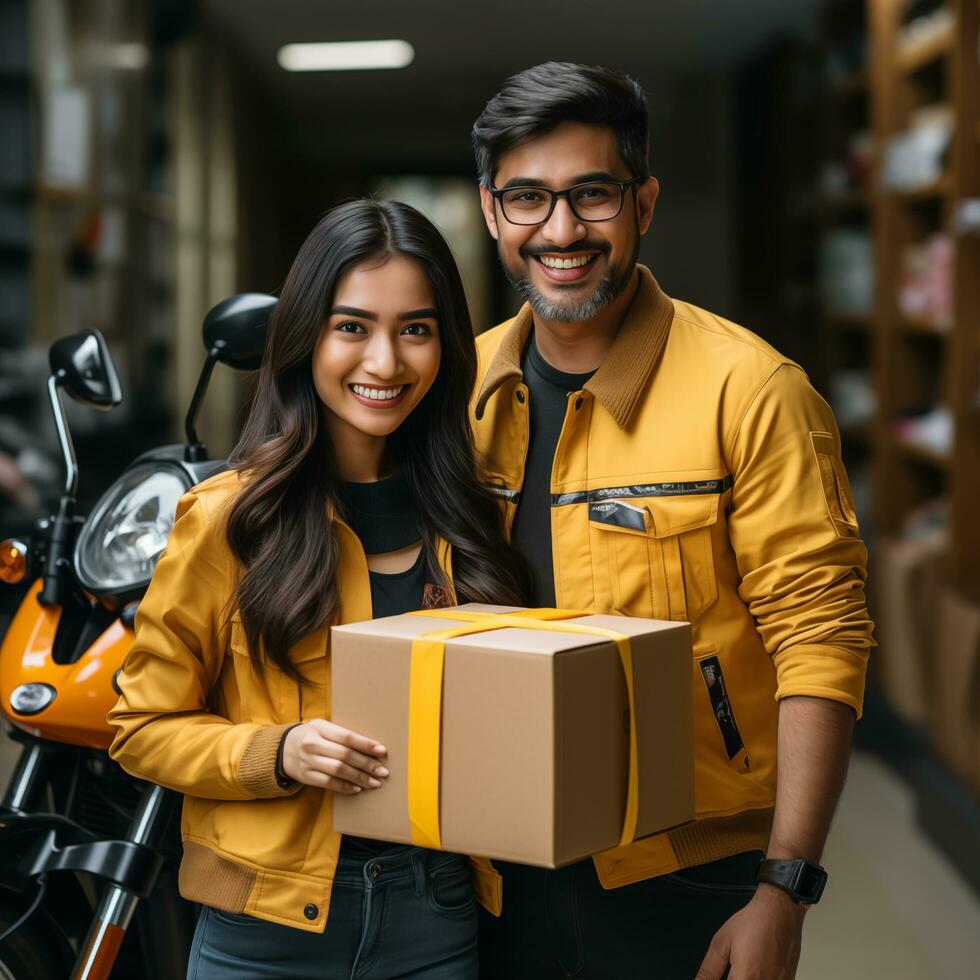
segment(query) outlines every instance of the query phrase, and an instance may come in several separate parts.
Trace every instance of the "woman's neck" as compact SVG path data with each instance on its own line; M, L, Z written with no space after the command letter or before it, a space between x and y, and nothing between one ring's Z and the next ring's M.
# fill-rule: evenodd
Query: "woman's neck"
M334 417L327 424L328 432L332 443L334 458L340 480L353 483L371 483L382 479L385 474L385 452L387 437L366 433Z

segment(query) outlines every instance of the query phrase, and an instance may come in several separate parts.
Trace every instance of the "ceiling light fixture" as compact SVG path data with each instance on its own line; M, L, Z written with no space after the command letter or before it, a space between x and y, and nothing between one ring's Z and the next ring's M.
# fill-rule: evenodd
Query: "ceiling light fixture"
M287 44L280 48L277 55L278 65L288 71L327 71L405 68L414 61L414 48L405 40L378 40L373 41L299 43Z

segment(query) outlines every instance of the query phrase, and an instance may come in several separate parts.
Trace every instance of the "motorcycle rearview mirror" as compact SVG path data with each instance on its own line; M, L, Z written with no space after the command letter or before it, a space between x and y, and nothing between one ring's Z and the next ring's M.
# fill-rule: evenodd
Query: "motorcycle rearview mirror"
M78 472L73 445L60 395L61 388L75 400L91 408L106 412L122 402L121 386L105 339L98 330L90 329L58 339L49 348L50 376L48 380L48 393L66 468L66 485L50 530L43 570L43 587L37 598L42 605L61 605L65 602L68 588L66 575L75 531L74 514L78 480Z
M277 301L272 295L258 293L244 293L232 296L220 302L208 312L203 321L203 341L208 354L196 387L185 422L187 445L185 457L188 462L198 462L207 459L207 450L197 437L196 422L215 364L220 362L240 371L258 370L264 349L268 325Z
M238 370L248 371L257 370L260 365L267 333L267 328L276 300L274 296L258 293L246 293L233 296L219 303L209 311L203 322L203 336L205 347L210 351L219 348L218 361Z
M106 411L119 405L122 398L120 385L106 341L98 330L92 329L58 339L49 349L49 362L52 375L57 379L59 385L75 400L97 410Z

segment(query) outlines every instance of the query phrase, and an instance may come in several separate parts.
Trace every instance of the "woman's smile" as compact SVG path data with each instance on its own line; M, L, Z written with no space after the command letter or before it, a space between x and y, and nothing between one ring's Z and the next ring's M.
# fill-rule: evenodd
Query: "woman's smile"
M366 385L358 383L350 383L348 387L356 399L361 403L373 409L390 409L401 402L411 387L410 384L387 386Z

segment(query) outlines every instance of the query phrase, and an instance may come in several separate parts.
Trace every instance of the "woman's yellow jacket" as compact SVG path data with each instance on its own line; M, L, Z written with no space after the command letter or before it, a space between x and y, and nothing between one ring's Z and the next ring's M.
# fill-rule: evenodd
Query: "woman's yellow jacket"
M557 606L693 623L696 823L598 855L594 860L604 887L613 887L767 844L775 793L777 700L790 695L816 696L846 703L860 713L872 628L864 600L866 552L860 539L834 418L801 369L747 330L689 304L669 299L642 265L636 297L601 367L579 392L570 393L553 464L550 511ZM533 324L527 305L516 318L477 337L481 370L472 412L476 442L511 521L522 490L529 433L529 393L521 375L521 358Z
M184 794L181 827L185 850L180 870L180 894L193 901L311 931L324 930L341 836L332 830L331 793L309 786L280 787L275 777L276 754L285 728L301 720L331 717L329 630L326 626L295 645L290 655L308 681L302 686L270 664L259 678L250 661L243 628L232 604L237 568L224 534L227 508L240 484L236 473L224 473L201 484L181 500L169 543L137 612L135 641L119 679L121 697L107 717L118 731L109 753L129 773ZM361 542L345 523L335 518L332 524L339 548L339 623L362 621L372 617L368 569ZM486 860L474 859L474 881L480 901L497 912L500 900L497 876ZM439 562L451 582L451 560L448 545L440 545Z

